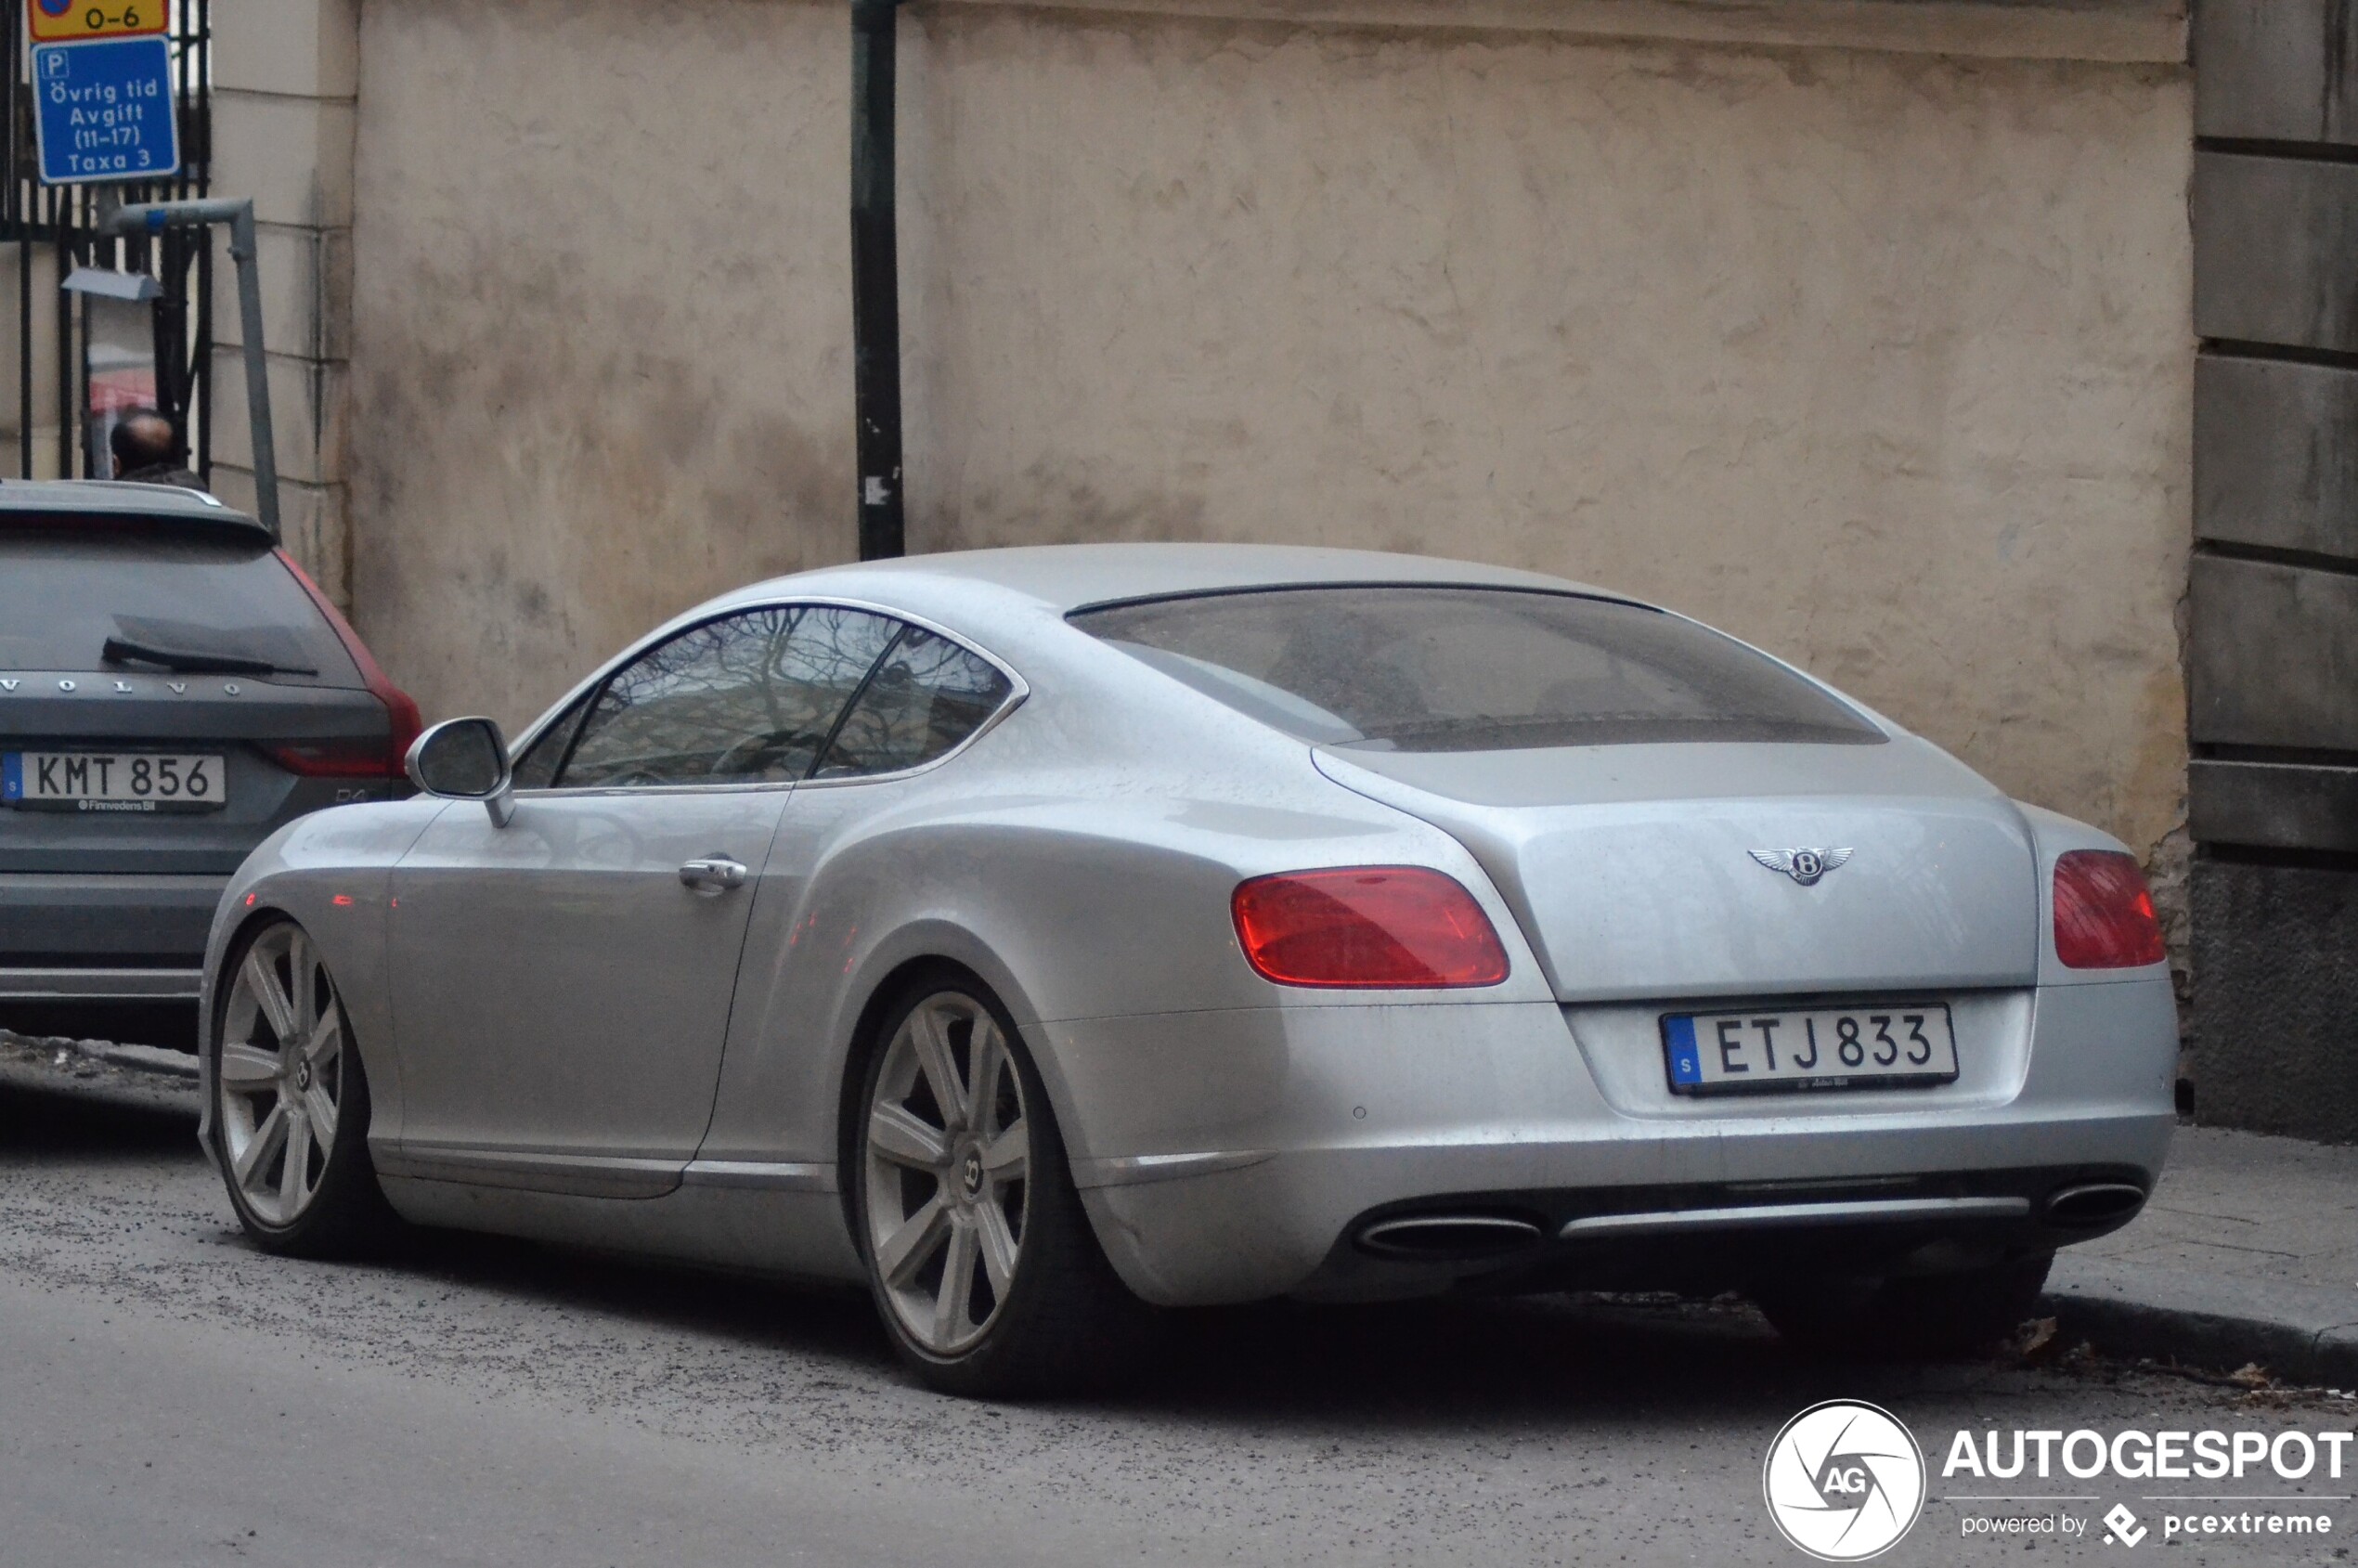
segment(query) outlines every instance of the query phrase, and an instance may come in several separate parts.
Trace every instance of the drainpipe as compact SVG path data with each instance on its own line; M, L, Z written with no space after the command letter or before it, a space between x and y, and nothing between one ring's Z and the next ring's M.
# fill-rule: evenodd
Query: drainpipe
M905 553L902 488L902 436L895 197L895 24L898 0L851 0L852 50L851 213L856 452L859 479L858 543L862 561L898 557Z

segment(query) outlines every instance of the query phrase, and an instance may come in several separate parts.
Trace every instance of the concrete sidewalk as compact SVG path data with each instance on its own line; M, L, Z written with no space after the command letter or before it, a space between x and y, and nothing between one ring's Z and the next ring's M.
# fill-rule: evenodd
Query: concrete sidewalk
M2280 1380L2358 1390L2358 1149L2217 1129L2186 1127L2179 1130L2162 1181L2144 1213L2121 1232L2060 1253L2049 1281L2047 1304L2065 1335L2090 1338L2106 1354L2161 1357L2225 1369L2254 1362Z

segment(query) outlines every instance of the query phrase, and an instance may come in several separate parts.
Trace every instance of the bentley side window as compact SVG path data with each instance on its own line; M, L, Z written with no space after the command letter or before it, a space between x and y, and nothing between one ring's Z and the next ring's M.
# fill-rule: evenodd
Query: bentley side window
M518 790L549 788L586 711L596 694L594 691L577 699L551 724L513 763L512 786Z
M898 623L866 612L826 606L783 606L742 612L693 628L639 656L610 678L600 692L556 783L567 788L789 783L806 776L845 706L891 641Z
M968 737L998 709L1011 692L1011 682L999 669L960 644L913 627L907 627L885 656L842 723L814 776L822 779L879 774L913 768L941 756Z

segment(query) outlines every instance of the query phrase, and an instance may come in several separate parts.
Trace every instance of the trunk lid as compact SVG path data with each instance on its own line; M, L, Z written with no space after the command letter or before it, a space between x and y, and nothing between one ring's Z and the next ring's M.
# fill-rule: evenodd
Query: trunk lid
M2033 847L2023 818L1998 791L1928 744L1905 735L1875 746L1696 742L1457 754L1318 749L1317 766L1337 783L1442 827L1474 853L1515 912L1560 1001L1950 990L2033 984L2041 908ZM1851 852L1807 884L1756 860L1799 850Z
M252 522L218 512L152 516L135 508L124 513L0 513L0 771L15 757L17 800L0 771L0 874L227 875L263 837L294 815L348 800L387 798L399 785L383 764L393 744L393 719L314 594ZM190 810L187 800L69 810L27 800L35 757L121 758L220 757L217 806ZM324 755L377 750L373 772L322 764Z

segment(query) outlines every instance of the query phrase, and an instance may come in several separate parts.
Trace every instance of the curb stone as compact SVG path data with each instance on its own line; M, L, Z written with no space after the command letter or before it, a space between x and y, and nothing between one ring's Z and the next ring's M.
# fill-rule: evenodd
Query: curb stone
M2149 1356L2208 1367L2231 1367L2254 1362L2278 1380L2346 1390L2358 1389L2358 1291L2214 1276L2159 1266L2139 1266L2102 1258L2077 1258L2066 1252L2058 1258L2042 1305L2067 1336L2089 1339L2111 1354Z
M193 1055L154 1046L112 1043L101 1041L25 1036L0 1029L0 1048L7 1048L26 1058L37 1057L45 1062L58 1065L59 1056L66 1055L127 1070L181 1080L193 1084L199 1077L197 1059Z

